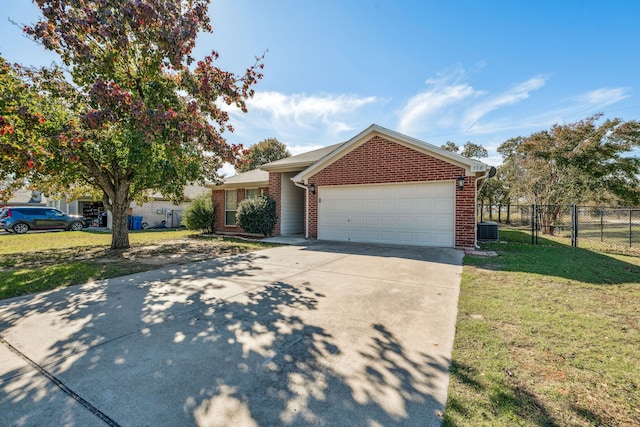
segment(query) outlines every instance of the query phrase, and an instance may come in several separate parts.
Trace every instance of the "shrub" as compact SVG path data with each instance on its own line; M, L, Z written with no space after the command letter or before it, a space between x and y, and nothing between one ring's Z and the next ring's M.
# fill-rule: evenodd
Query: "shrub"
M237 225L247 232L254 233L261 233L265 236L270 235L276 223L277 218L276 213L276 207L275 200L267 195L243 200L238 204L236 216Z
M186 208L182 217L182 223L188 230L199 230L203 232L213 232L214 210L210 194L204 194L192 200L191 204Z

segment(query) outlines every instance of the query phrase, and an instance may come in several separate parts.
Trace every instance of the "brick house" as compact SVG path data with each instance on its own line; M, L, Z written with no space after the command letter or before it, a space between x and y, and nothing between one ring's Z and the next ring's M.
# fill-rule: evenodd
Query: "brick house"
M467 158L374 124L345 142L265 164L258 169L227 178L222 185L212 186L212 198L217 211L214 227L217 232L242 232L235 225L236 204L246 198L266 193L275 199L278 219L273 235L303 234L307 238L324 240L404 244L412 245L467 248L474 247L476 243L476 202L477 192L488 175L490 167L481 162Z

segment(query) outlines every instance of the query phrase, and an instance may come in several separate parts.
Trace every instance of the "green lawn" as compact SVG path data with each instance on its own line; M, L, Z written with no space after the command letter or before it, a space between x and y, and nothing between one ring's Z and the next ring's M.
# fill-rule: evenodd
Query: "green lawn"
M198 236L192 231L143 231L130 233L131 249L126 251L110 251L111 234L99 232L56 232L0 235L0 299L4 299L87 282L93 280L110 278L149 270L161 267L162 260L178 254L184 257L195 254L199 259L210 258L261 249L273 245L230 238Z
M496 251L500 256L493 258L465 257L447 408L444 419L444 426L609 426L640 425L640 257L606 254L575 248L541 238L538 246L528 244L530 237L525 231L500 230L501 243L483 245L484 249Z

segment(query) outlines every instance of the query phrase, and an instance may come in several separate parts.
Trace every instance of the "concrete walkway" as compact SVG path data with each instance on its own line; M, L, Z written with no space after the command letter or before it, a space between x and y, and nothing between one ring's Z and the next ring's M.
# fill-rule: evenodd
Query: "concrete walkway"
M310 242L302 246L284 246L247 254L144 273L0 302L0 426L66 425L71 426L282 426L438 426L445 403L463 252L449 249Z

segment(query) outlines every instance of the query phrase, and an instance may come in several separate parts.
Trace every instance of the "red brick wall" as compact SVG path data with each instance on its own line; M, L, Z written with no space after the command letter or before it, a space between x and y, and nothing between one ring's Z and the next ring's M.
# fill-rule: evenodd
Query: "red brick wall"
M212 189L212 200L214 207L214 231L233 232L243 232L241 228L234 226L233 227L225 226L225 190ZM245 197L245 188L239 188L235 190L237 193L237 202L240 203ZM259 190L262 190L265 195L269 194L269 187L259 187Z
M238 232L240 228L236 227L231 227L225 226L225 190L220 190L212 189L212 200L214 207L214 231L233 232ZM237 189L237 201L240 202L244 197L244 189Z
M379 136L375 136L309 179L309 184L315 183L316 187L334 185L363 184L375 184L384 183L455 180L465 172L463 168L449 163L388 140ZM466 177L464 190L456 190L456 210L455 247L473 247L475 243L475 177ZM309 236L317 239L318 211L317 193L309 197Z
M282 174L278 172L269 172L269 195L275 200L276 206L276 213L277 219L276 224L273 231L273 235L278 236L281 232L281 226L280 222L281 216L281 196L282 178Z

